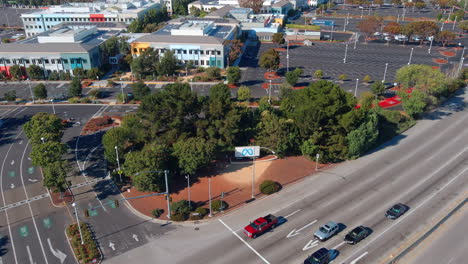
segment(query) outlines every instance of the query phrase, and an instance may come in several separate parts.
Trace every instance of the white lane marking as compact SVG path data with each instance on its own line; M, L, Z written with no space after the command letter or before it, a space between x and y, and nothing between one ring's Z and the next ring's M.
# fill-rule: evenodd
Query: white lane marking
M413 209L396 220L393 225L389 226L389 227L379 234L375 236L364 245L363 248L367 247L370 243L374 242L374 241L399 223L404 219L413 213L423 205L432 199L443 190L464 173L468 170L468 167L467 167L448 182L425 200ZM351 254L346 260L346 261L343 261L344 263L352 257L355 254Z
M111 241L109 244L109 246L114 252L115 250L115 243L114 245Z
M67 256L67 255L62 252L59 250L58 249L56 250L53 248L51 243L50 238L47 238L47 241L50 249L53 255L59 259L61 264L64 262Z
M10 186L11 189L15 188L15 184L11 183Z
M345 244L347 243L344 241L340 243L331 249L336 249Z
M27 203L28 205L31 216L38 238L39 242L45 261L46 264L48 264L48 260L46 255L42 241L37 225L31 205L31 203ZM29 201L29 198L24 181L23 172L23 164L24 158L30 142L28 141L24 149L20 163L20 173L22 186L26 197Z
M35 179L28 179L28 181L33 182L37 182L39 180Z
M3 261L1 257L0 258L0 264L3 264Z
M136 240L136 242L139 242L138 236L135 234L134 233L132 237L134 237L132 238Z
M302 250L305 251L310 249L318 245L318 240L310 240L303 248Z
M15 161L13 159L10 163L10 165L14 165L15 163Z
M284 218L287 218L292 216L302 210L300 209L297 210L285 216Z
M19 143L20 145L23 144L23 140L22 139Z
M26 248L29 260L31 264L35 264L35 262L33 260L29 245L27 245Z
M317 222L317 220L315 220L313 221L301 228L296 230L297 229L293 229L287 236L287 238L293 237L299 234L300 232L301 231Z
M266 263L269 264L271 263L269 262L261 255L251 246L243 239L236 233L226 224L220 219L217 220L221 223L232 233L240 240L250 249L261 259Z
M356 264L357 262L368 254L368 252L365 252L362 254L350 263L351 264Z

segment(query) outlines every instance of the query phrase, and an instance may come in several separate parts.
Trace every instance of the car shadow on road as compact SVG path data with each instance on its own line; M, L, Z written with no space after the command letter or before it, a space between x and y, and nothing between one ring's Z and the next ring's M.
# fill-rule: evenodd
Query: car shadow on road
M8 249L7 248L3 248L10 242L10 240L8 236L4 236L0 238L0 256L4 256L8 251Z

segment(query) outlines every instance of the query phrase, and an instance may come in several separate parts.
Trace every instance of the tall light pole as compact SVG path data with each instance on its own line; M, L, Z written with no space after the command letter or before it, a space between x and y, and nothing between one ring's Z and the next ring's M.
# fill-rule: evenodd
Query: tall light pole
M357 91L359 79L357 77L356 82L355 90L354 95L356 98L357 96Z
M55 108L54 105L54 99L51 99L50 102L52 103L53 113L56 114Z
M317 153L316 156L316 162L315 171L318 171L318 161L320 157L320 154Z
M121 89L122 99L123 103L127 102L126 101L124 96L123 87L123 83L120 84Z
M46 138L42 137L40 138L43 144L45 143L45 139Z
M210 212L208 216L211 217L212 217L212 203L211 188L211 177L208 179L209 183L209 202Z
M142 173L150 173L155 172L160 173L164 173L166 189L166 192L165 192L167 199L167 212L168 212L167 216L169 220L171 217L170 200L168 182L168 170L163 170L165 171L145 171L136 173L133 175L138 175Z
M116 156L116 160L118 164L118 173L120 177L120 182L122 182L122 176L120 164L118 152L118 148L119 147L115 146Z
M433 45L434 36L431 36L430 46L428 50L429 55L431 53L432 43Z
M343 63L346 63L347 56L348 44L346 44L345 51L345 55L343 61Z
M35 103L35 100L33 92L31 86L31 82L29 78L26 80L28 80L28 84L32 99L33 103Z
M287 72L289 72L289 40L286 41L287 47L287 53L286 57L287 61Z
M76 203L72 203L72 205L74 208L75 213L78 227L81 240L81 244L83 245L84 244L81 228L79 221L79 218L77 212L77 207Z
M457 76L461 75L460 74L460 70L461 71L464 60L464 57L462 57L460 61L460 64L457 72Z
M187 179L188 195L189 208L191 208L191 203L190 188L190 179L189 175L186 175L185 178Z
M334 24L332 24L332 28L330 37L330 41L331 43L333 38Z
M397 23L399 23L400 18L400 14L398 14L397 17Z
M388 65L388 63L385 64L385 69L383 77L382 83L385 83L386 76Z
M456 29L455 28L455 27L457 20L458 17L456 16L454 21L453 22L452 30Z
M271 88L272 84L272 80L270 78L269 83L268 95L269 95L268 103L271 105L271 90L272 86Z
M411 63L412 57L414 49L415 48L411 48L411 51L408 64L409 66Z
M360 17L362 20L363 16L363 10L365 9L361 9L361 15Z
M358 33L355 33L356 35L355 34L356 38L355 36L354 48L352 49L356 49L356 47L359 37Z
M252 191L251 198L254 199L255 197L255 186L254 188L255 184L255 156L252 157L253 161L252 176Z

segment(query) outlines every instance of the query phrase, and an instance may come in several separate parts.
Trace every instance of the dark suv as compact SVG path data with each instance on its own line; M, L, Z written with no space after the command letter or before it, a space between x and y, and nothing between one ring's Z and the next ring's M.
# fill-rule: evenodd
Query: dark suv
M321 248L315 252L304 261L304 264L326 264L330 263L330 257L329 250L325 248Z
M409 207L400 203L394 205L386 212L385 216L390 219L396 219L408 211Z
M353 245L357 243L365 238L369 235L369 230L366 228L362 226L359 226L355 228L350 232L346 235L344 241L349 244L353 244Z

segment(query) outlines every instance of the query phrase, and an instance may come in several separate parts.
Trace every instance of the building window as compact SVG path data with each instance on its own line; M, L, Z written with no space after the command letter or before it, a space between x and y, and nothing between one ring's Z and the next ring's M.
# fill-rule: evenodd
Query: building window
M136 53L138 52L138 49L137 48L133 48L133 52Z
M28 59L25 60L27 64L30 64L30 60Z
M221 51L216 51L217 55L221 55Z
M197 59L195 62L194 60L194 65L198 66L199 64Z
M202 50L200 50L200 54L203 55L204 55L204 51Z
M9 64L11 63L10 59L6 59L6 63Z
M183 50L183 54L187 54L187 50Z
M206 64L207 66L211 66L208 59L207 61L206 59Z
M204 60L201 60L200 63L202 65L204 65Z
M66 59L62 59L62 61L64 64L68 64L68 60Z
M189 54L192 54L192 50L189 50Z
M44 59L44 63L47 64L49 64L49 60L48 59Z

